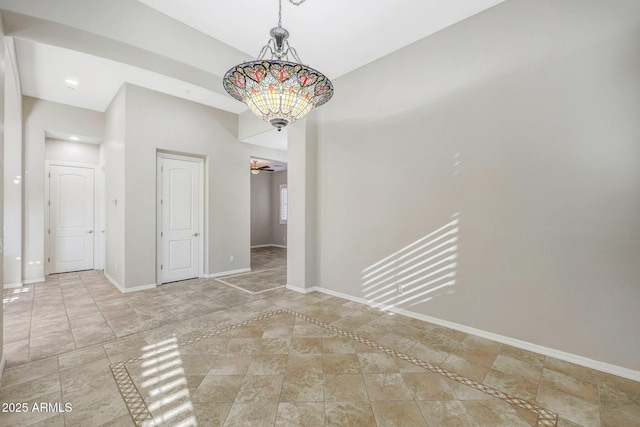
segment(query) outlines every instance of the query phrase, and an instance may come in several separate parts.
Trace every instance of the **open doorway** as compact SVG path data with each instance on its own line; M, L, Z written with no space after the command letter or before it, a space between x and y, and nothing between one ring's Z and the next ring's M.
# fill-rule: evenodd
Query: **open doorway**
M266 289L269 283L281 286L286 285L288 203L287 172L287 162L277 161L255 157L251 157L248 168L251 175L251 266L252 273L260 272L261 279Z

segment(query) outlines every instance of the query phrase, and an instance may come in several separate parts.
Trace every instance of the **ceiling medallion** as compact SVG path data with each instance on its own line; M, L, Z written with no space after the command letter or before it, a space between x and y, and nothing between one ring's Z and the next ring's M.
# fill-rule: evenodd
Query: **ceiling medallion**
M223 83L225 90L236 99L247 104L253 113L262 119L269 122L280 131L284 127L303 117L314 108L326 103L333 96L333 86L330 80L319 71L302 64L295 49L289 45L287 40L289 33L281 24L281 0L279 0L279 17L278 26L271 29L269 42L262 48L256 61L245 62L231 68L224 76ZM300 5L304 0L297 2L290 0L291 4ZM264 59L269 52L272 59ZM289 54L294 62L289 61Z

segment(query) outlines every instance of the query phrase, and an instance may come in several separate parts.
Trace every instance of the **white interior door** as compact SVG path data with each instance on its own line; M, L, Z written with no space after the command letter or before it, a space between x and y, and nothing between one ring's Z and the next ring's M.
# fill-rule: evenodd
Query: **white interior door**
M82 167L50 165L49 197L49 233L50 273L58 273L94 269L94 173L94 169Z
M160 283L165 283L199 277L200 263L200 219L201 202L200 191L200 162L161 157L161 198L160 202L161 222L160 238L161 242L161 256Z

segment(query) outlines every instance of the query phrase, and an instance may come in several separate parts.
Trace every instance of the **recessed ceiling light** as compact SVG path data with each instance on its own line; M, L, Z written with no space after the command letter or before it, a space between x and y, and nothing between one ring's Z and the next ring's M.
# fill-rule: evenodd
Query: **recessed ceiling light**
M67 79L64 81L68 84L73 86L77 86L78 84L78 82L76 80L72 79Z
M69 137L70 140L75 141L79 141L80 139L81 138L74 136Z

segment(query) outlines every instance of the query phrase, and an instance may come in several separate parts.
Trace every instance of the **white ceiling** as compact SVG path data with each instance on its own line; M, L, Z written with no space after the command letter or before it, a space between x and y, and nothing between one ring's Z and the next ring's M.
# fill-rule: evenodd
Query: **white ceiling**
M322 72L331 79L338 77L499 3L505 0L309 0L296 7L287 0L282 0L282 24L290 33L289 42L296 50L304 63ZM137 0L157 10L246 53L249 59L254 59L269 39L269 30L278 24L278 0Z
M196 85L140 68L108 59L64 48L43 44L21 39L15 39L16 54L20 71L21 86L24 95L97 111L104 112L124 82L130 83L235 113L239 113L247 109L244 105L229 96L221 95ZM73 86L66 83L67 78L77 81L78 85Z
M303 62L334 79L381 57L504 1L498 0L307 0L299 6L294 6L287 0L283 0L282 25L290 31L289 43L297 50ZM235 113L245 111L247 106L226 95L222 95L205 88L148 70L81 52L16 38L16 51L23 93L29 96L98 111L105 110L123 83L127 82ZM215 38L247 54L247 60L254 59L263 45L269 40L269 29L277 25L277 0L137 0L142 3ZM249 142L283 148L275 134L265 142L258 140ZM65 79L74 79L79 83L75 88L69 89Z

